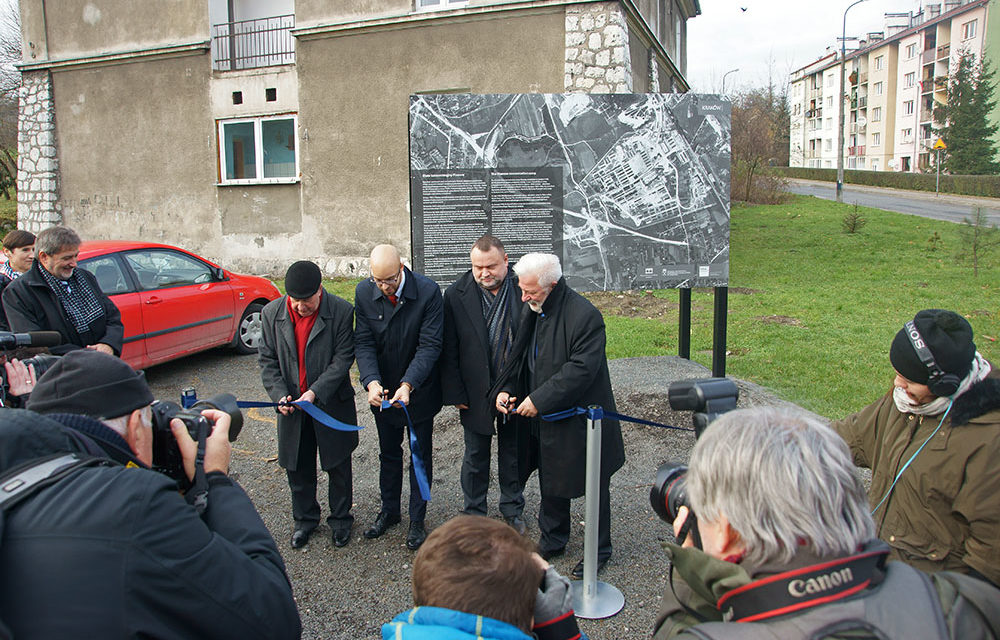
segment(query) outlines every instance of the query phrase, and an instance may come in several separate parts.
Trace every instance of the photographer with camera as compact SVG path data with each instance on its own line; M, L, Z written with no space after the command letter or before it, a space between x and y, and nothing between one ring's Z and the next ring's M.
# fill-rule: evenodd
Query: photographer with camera
M144 377L117 358L97 351L79 350L66 355L41 376L27 406L33 411L0 410L0 501L27 484L35 489L5 503L0 521L0 626L0 637L31 638L97 637L216 638L298 638L302 628L284 565L275 544L246 494L229 478L231 413L218 410L202 411L212 430L202 444L190 436L190 412L168 421L186 480L196 480L200 466L208 488L201 510L178 492L177 480L147 469L157 461L166 413L157 410ZM33 484L43 468L38 460L74 453L83 463L68 465L58 474Z
M672 563L670 578L654 628L655 640L678 636L686 638L988 638L1000 635L1000 592L988 583L957 573L943 572L929 576L903 563L888 560L889 547L877 539L865 492L844 442L833 430L806 415L770 408L730 411L714 421L696 442L684 481L687 501L683 507L673 500L667 507L682 545L665 544ZM676 495L679 479L668 492ZM687 537L679 534L690 525Z

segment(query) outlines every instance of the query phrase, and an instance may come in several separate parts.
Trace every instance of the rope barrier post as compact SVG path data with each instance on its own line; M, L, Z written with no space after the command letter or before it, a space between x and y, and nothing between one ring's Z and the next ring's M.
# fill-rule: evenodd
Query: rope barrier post
M624 607L624 596L617 588L607 583L597 581L598 530L601 458L601 424L603 417L603 408L592 404L588 409L587 430L587 442L584 551L584 566L583 581L572 581L575 613L577 617L588 619L600 619L610 617L618 613Z

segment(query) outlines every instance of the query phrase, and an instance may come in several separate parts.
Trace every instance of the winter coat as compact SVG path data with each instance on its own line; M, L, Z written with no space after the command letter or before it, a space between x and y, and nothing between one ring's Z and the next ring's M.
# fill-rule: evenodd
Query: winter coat
M443 402L449 405L465 404L469 407L460 411L460 420L465 429L483 435L494 434L496 411L494 405L495 397L488 396L489 389L495 381L491 379L489 336L482 310L481 289L469 270L444 292L444 341L441 359ZM510 271L508 275L512 289L509 293L510 299L510 320L512 328L516 331L523 308L516 278Z
M874 514L878 536L889 544L893 551L892 557L928 572L947 570L969 573L971 569L1000 586L1000 474L997 463L1000 446L1000 373L995 368L989 376L955 399L940 429L903 472L890 495ZM869 497L873 508L883 499L900 469L917 451L941 422L941 416L922 416L902 413L896 408L891 392L859 412L832 424L849 445L857 465L873 470Z
M387 640L531 640L532 636L526 634L515 626L490 618L438 607L423 606L415 608L397 615L392 621L382 626L382 639Z
M541 315L527 309L521 315L521 321L511 356L499 382L499 388L518 398L518 403L529 395L540 417L576 407L601 406L605 411L616 412L605 351L606 337L603 316L591 303L566 285L562 277L543 302ZM529 452L537 455L537 461L529 459L519 465L524 481L537 462L541 493L553 497L572 498L584 495L586 479L586 415L578 415L551 422L538 419L538 447ZM602 422L601 478L604 483L624 464L625 455L619 421L606 417ZM537 343L534 378L528 372L527 353Z
M208 509L201 515L178 493L175 481L149 469L110 464L106 466L83 467L3 512L0 548L0 618L16 638L49 639L74 638L224 638L269 640L300 637L301 625L281 555L248 496L222 472L208 473ZM96 442L43 416L23 410L1 409L0 414L0 475L29 460L54 453L90 451Z
M310 332L305 352L307 383L316 396L314 405L345 424L357 424L355 397L349 373L354 360L353 309L351 304L323 290L315 322ZM307 390L299 390L299 364L293 324L287 305L287 295L268 303L262 311L262 339L258 347L258 356L263 384L269 397L276 402L288 394L294 400ZM314 426L322 469L331 469L350 457L359 442L358 431L338 431L315 422ZM288 415L277 414L278 446L278 462L283 468L294 471L298 468L298 451L304 412L297 410Z
M3 289L2 298L5 315L13 332L57 331L62 335L64 344L49 349L51 353L61 355L78 348L82 348L92 344L103 343L111 347L115 355L121 355L124 333L124 328L119 311L109 297L102 292L95 277L87 269L77 268L74 272L86 280L102 304L104 312L102 316L93 320L85 332L79 334L40 272L41 266L37 258L30 269Z
M769 563L755 568L720 560L698 550L664 543L672 562L672 584L665 590L654 627L653 640L709 638L787 640L835 638L905 638L971 640L993 638L1000 634L1000 591L988 583L964 575L946 572L930 577L904 563L879 561L867 582L861 574L844 573L843 558L821 558L803 550L785 564ZM860 555L877 555L888 551L885 544L877 540L865 545ZM736 594L755 598L744 602L740 612L732 610ZM789 600L801 600L793 605L785 606ZM847 580L860 584L848 588ZM844 579L842 590L836 589Z
M355 298L356 315L355 338L355 352L362 386L367 389L369 383L377 379L391 397L403 381L412 386L408 411L413 422L432 419L442 407L440 374L438 363L441 351L443 332L443 307L440 287L427 277L404 268L405 282L401 297L395 306L385 297L371 279L366 279L357 284ZM404 413L396 408L382 413L382 420L394 420L401 425L406 423Z

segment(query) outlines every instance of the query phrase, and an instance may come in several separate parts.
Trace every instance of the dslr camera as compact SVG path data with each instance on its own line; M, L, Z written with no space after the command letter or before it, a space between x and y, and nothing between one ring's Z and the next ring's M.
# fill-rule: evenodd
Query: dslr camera
M157 400L152 403L153 425L153 469L166 475L176 481L182 490L186 490L192 486L183 468L183 460L176 440L170 428L170 423L173 418L178 418L183 422L193 440L202 444L211 431L212 426L200 411L207 409L215 409L227 413L230 417L229 442L235 442L243 426L243 415L237 404L236 397L228 393L221 393L204 400L195 402L188 408L183 408L174 402Z
M739 390L735 383L727 378L710 378L679 381L671 384L668 390L668 398L671 409L678 411L694 411L692 418L696 437L700 437L705 428L721 414L736 408ZM650 493L650 503L655 513L666 523L672 525L677 516L681 506L688 507L688 516L677 537L678 544L682 544L689 534L696 547L701 548L700 536L696 524L696 517L688 502L686 482L687 465L676 462L664 462L658 469Z

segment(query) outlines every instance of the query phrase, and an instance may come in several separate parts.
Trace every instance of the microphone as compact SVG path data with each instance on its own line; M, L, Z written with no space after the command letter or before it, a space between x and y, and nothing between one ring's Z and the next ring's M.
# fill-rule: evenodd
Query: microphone
M57 346L63 344L63 339L61 334L56 331L35 331L24 333L16 333L0 331L0 349L14 349L22 346L45 347Z

